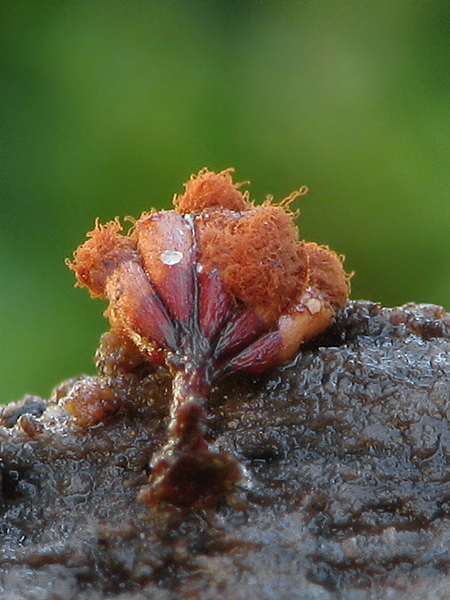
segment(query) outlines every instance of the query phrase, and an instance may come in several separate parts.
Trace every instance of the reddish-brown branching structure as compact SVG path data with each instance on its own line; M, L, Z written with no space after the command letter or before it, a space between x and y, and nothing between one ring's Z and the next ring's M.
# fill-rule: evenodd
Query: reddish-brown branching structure
M141 499L151 504L168 502L182 506L203 506L214 503L231 491L240 477L240 467L230 456L210 451L205 440L205 407L210 389L221 377L239 371L259 373L291 358L303 343L329 327L336 310L347 302L349 278L343 270L341 258L326 247L300 241L289 204L305 190L293 194L279 205L268 200L260 206L254 205L232 180L232 168L217 174L204 169L185 185L185 193L174 198L175 210L143 213L127 235L123 235L118 219L105 225L97 223L88 240L76 251L70 267L75 271L79 284L87 287L93 296L107 299L110 303L106 313L115 332L132 340L149 362L167 365L173 373L173 388L167 445L152 459L152 473L149 484L141 493Z

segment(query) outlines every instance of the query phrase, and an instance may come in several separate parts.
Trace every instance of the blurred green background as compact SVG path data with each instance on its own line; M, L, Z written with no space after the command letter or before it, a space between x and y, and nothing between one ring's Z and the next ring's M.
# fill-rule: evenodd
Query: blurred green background
M449 170L450 134L450 2L413 0L211 1L42 1L2 0L0 7L0 336L0 402L18 399L25 393L47 395L60 380L85 372L94 373L93 356L100 334L108 326L102 315L105 303L90 300L87 291L73 288L74 278L64 264L98 216L104 221L119 215L137 215L151 207L166 207L191 174L205 165L214 170L235 166L237 181L251 180L252 197L259 200L271 192L278 200L305 184L311 192L299 201L301 237L327 244L347 256L347 270L355 270L352 296L394 305L409 301L438 303L450 308Z

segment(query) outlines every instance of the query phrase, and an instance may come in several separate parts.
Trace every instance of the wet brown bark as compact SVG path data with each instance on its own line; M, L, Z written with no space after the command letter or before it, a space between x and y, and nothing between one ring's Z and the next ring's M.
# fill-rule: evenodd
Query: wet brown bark
M99 376L78 378L59 387L49 402L31 396L4 408L0 430L0 596L5 599L124 600L200 598L356 600L360 598L429 599L444 595L450 586L450 316L441 307L412 305L388 310L373 303L351 302L327 333L315 339L287 366L258 377L232 375L215 387L208 402L208 443L211 451L235 457L245 470L241 485L214 509L184 509L171 506L148 507L136 498L147 483L153 457L165 445L169 413L170 378L163 368L151 371L127 343L108 337L98 355ZM78 424L63 406L69 401L92 419Z

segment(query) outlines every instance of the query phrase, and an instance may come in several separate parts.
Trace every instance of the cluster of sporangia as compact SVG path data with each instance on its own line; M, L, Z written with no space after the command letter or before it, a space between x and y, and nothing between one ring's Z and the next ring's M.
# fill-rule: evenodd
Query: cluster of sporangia
M151 504L167 502L183 506L207 505L228 494L241 476L241 468L231 456L210 450L205 440L206 404L211 388L221 377L239 371L258 373L285 362L296 353L302 343L326 329L331 322L335 311L347 303L349 278L343 270L341 258L328 248L300 240L289 205L304 189L276 205L269 199L259 206L253 204L232 180L232 168L217 174L204 169L185 185L185 193L174 198L174 210L144 212L125 236L118 219L103 225L97 222L87 241L77 249L70 267L75 271L79 284L87 287L93 296L107 299L109 303L106 313L115 332L130 339L150 362L167 365L173 375L168 442L152 460L150 481L140 494L141 500Z

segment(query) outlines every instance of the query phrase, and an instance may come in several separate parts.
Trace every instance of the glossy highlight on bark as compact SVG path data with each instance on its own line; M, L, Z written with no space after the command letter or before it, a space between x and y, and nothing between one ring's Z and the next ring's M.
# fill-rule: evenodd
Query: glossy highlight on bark
M285 362L297 352L301 344L326 329L332 321L335 311L347 303L350 277L344 271L341 258L328 248L300 240L290 203L305 192L305 187L277 205L270 199L256 206L232 179L232 168L216 174L204 168L185 185L185 193L174 198L174 210L144 212L125 236L118 218L104 226L97 222L87 241L77 249L69 265L75 272L78 284L87 287L93 297L106 298L110 302L106 312L114 332L131 340L149 362L167 365L173 375L168 442L152 459L150 481L140 494L141 500L149 504L171 503L184 507L212 506L231 493L241 476L240 466L232 457L212 450L205 441L206 405L211 388L220 378L238 371L258 373Z

